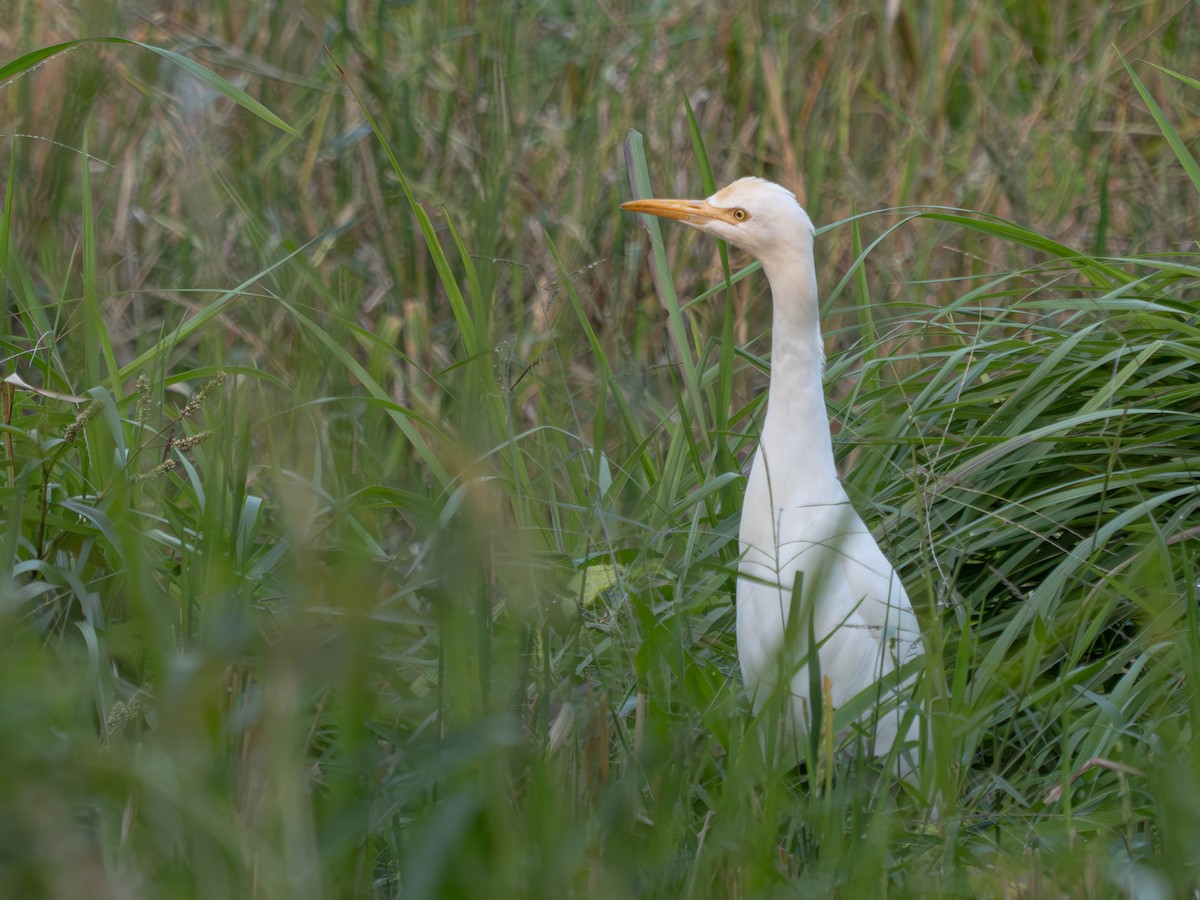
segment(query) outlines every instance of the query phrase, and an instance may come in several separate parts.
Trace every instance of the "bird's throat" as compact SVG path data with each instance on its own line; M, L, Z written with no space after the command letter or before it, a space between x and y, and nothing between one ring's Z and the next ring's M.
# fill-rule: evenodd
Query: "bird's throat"
M796 483L776 486L785 494L808 493L823 495L841 495L834 459L822 379L824 356L820 328L815 279L810 266L797 266L787 273L767 270L772 289L773 311L771 374L767 411L762 436L761 455L770 468L795 474Z

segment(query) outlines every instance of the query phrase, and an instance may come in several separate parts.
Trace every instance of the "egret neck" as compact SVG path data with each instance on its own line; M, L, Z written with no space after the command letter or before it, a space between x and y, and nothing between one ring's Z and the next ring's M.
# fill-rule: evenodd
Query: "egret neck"
M762 260L763 270L771 286L774 307L772 334L771 376L759 454L765 466L774 508L779 509L801 494L810 501L835 502L846 499L837 475L829 433L829 422L822 382L824 358L810 234L800 238L804 252Z

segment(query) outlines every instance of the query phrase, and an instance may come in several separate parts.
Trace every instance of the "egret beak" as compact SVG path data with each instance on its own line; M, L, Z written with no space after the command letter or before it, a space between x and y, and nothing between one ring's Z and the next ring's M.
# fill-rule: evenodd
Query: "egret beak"
M702 225L714 221L725 221L736 225L731 216L731 210L713 206L706 200L662 199L644 199L631 201L621 204L621 208L632 212L679 220L692 225Z

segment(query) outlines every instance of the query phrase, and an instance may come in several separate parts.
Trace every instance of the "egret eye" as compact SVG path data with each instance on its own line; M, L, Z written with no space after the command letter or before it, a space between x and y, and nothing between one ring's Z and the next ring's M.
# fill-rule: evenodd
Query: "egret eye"
M748 212L742 208L736 208L732 210L732 217L735 222L742 222L747 221L750 217Z

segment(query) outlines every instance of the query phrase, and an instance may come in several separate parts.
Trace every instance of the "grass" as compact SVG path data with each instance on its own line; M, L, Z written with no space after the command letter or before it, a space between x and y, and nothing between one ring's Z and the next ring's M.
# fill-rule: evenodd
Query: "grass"
M465 4L161 4L139 18L108 2L79 7L19 0L0 11L0 101L6 105L0 251L4 313L0 702L0 882L13 897L448 896L1183 896L1197 890L1200 644L1194 547L1200 530L1196 215L1197 18L1193 6L1140 1L1117 10L946 2L898 10L766 3L741 13L695 4L628 13L603 5L501 6L484 22ZM931 647L919 687L932 739L918 785L896 785L874 764L838 755L814 778L765 764L736 673L732 590L743 466L761 425L769 311L761 277L677 227L650 238L616 207L635 181L661 195L694 195L749 172L796 187L816 222L836 452L853 498L906 580Z

